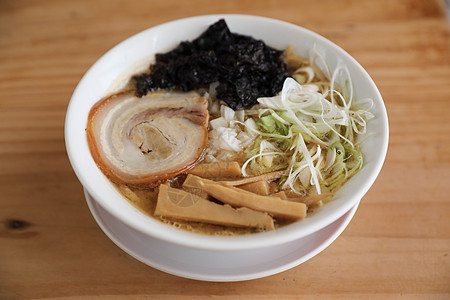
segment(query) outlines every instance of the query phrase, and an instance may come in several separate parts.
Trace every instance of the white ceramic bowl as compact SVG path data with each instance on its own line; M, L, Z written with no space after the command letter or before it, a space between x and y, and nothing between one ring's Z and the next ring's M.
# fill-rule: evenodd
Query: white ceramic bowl
M383 165L388 145L388 123L386 110L381 96L375 84L365 70L346 52L325 38L299 26L277 20L262 17L243 15L207 15L178 20L154 27L137 34L120 43L109 51L92 66L79 83L73 94L67 111L65 127L65 136L68 155L73 168L83 186L96 202L116 218L134 229L158 240L183 246L206 250L238 251L268 247L290 242L314 233L335 221L355 206L373 184ZM363 168L340 189L331 201L318 211L305 219L274 231L235 237L219 237L196 234L178 230L162 223L142 213L120 195L96 166L88 148L85 131L89 110L98 100L120 86L124 78L132 74L143 67L148 67L148 63L155 53L167 51L177 46L180 41L191 40L195 38L209 26L223 17L232 32L249 35L263 40L270 46L281 49L293 44L298 55L307 56L314 44L318 47L332 70L340 59L347 65L352 78L356 98L369 97L375 100L373 110L375 118L371 120L368 126L370 137L362 145L365 161Z

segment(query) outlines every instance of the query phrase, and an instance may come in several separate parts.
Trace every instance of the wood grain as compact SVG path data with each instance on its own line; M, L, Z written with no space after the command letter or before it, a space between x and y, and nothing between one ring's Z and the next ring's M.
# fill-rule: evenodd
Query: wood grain
M0 299L68 298L73 299L166 299L227 299L231 298L252 299L364 299L450 299L450 117L450 50L449 23L442 0L390 0L259 1L237 0L214 2L202 0L180 1L171 0L157 1L55 1L0 1ZM101 55L120 41L146 28L178 18L211 13L243 13L273 17L306 27L328 38L342 47L358 60L378 85L387 107L390 123L390 141L388 154L383 170L372 188L364 198L353 220L343 234L327 249L306 263L280 274L261 279L235 283L209 283L180 278L157 271L133 259L112 243L97 226L85 203L81 187L70 166L65 151L63 131L65 112L73 90L82 76Z

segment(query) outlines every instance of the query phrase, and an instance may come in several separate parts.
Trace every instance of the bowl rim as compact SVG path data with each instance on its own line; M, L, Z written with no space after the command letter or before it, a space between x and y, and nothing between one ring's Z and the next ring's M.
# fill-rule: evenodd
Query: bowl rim
M376 85L365 69L351 56L341 48L326 38L303 27L288 22L261 16L238 14L214 14L196 16L174 20L146 29L124 40L109 50L90 67L79 82L73 93L66 112L65 125L65 144L70 163L78 179L95 201L122 222L148 235L176 244L194 248L227 251L267 247L288 242L311 234L336 220L348 211L364 196L375 181L380 172L387 154L389 139L389 124L385 104ZM89 175L81 167L84 160L77 153L72 133L76 131L74 123L76 116L76 102L79 97L80 90L84 87L87 79L96 67L105 61L111 54L130 41L138 39L147 34L172 26L178 26L186 22L191 23L199 22L208 25L220 18L224 18L229 25L238 22L265 23L303 32L331 48L333 53L351 62L353 67L363 76L365 81L372 87L375 94L378 107L378 117L382 125L380 150L371 169L367 171L365 184L357 189L355 193L350 196L351 200L347 201L332 211L331 215L324 219L320 219L310 226L306 226L300 233L289 229L291 225L272 231L240 236L223 237L203 235L176 229L162 223L148 216L149 221L146 225L151 224L156 230L142 224L136 219L126 217L120 209L109 204L89 179Z

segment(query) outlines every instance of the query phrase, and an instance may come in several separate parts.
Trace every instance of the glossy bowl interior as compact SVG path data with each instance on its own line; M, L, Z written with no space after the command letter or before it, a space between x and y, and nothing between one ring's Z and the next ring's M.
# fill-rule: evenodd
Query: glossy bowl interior
M306 236L317 231L338 219L358 203L374 182L382 167L386 155L388 143L388 122L386 110L381 96L375 84L365 70L348 54L338 46L321 36L301 27L281 21L262 17L243 15L207 15L177 20L148 29L129 38L111 49L92 66L80 81L73 94L67 110L65 128L66 147L71 164L80 182L97 203L122 222L147 235L167 242L193 248L211 250L241 250L261 248L289 242ZM356 98L371 97L374 101L373 111L375 118L370 121L368 127L368 137L362 144L365 162L363 168L336 193L333 200L305 219L274 231L235 237L221 237L201 235L178 230L162 223L142 213L120 195L109 181L96 166L89 151L85 131L89 111L93 104L119 87L128 76L147 67L155 53L168 51L178 45L180 41L191 40L195 38L209 26L209 25L224 17L232 32L249 35L263 40L270 46L280 49L293 45L297 54L308 57L312 47L317 47L332 71L340 60L348 66L353 83Z

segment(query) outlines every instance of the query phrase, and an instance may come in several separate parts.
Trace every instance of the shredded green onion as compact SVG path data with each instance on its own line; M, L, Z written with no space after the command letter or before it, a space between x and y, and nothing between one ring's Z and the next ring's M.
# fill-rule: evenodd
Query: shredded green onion
M355 98L349 71L343 63L339 63L332 73L319 51L315 50L310 55L311 65L295 71L293 77L285 80L282 90L277 96L258 98L259 105L238 114L221 107L221 119L211 121L211 126L218 132L228 133L229 139L218 139L226 151L238 151L248 153L241 173L246 176L277 170L286 170L286 174L278 181L278 185L284 189L289 188L300 194L306 191L320 194L324 191L333 192L341 186L363 166L363 157L357 146L356 139L366 134L367 122L374 117L372 112L373 100L368 98L359 99ZM218 154L220 146L206 154L208 158ZM229 132L236 130L236 136Z

